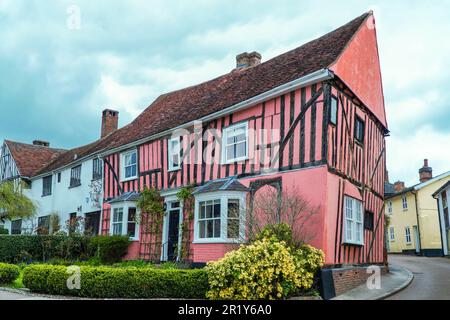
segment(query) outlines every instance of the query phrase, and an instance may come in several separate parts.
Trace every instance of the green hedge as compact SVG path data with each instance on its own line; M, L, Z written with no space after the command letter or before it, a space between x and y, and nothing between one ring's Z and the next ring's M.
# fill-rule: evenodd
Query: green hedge
M67 285L67 280L70 276L67 272L67 268L62 266L32 265L25 268L23 278L23 284L33 292L60 295L65 295L92 298L127 298L131 299L142 298L173 298L200 299L204 298L208 289L208 277L206 271L202 269L190 270L165 270L149 268L137 268L133 267L123 268L101 267L80 267L81 277L81 290L68 290Z
M19 235L3 236L0 236L0 262L12 263L31 262L39 262L57 258L70 260L87 259L93 255L89 247L89 237L79 236L69 236L57 235L53 236L49 235Z
M0 235L0 262L11 263L20 263L45 262L51 260L60 259L68 261L75 261L86 260L97 256L103 263L112 263L120 261L122 257L126 254L129 242L128 237L116 236L111 237L107 236L90 237L74 235L70 236L60 235L14 235L8 236L4 235Z
M9 233L8 229L2 228L0 228L0 235L8 235Z
M19 277L20 273L20 268L17 266L8 264L0 263L0 284L9 284L16 280Z
M101 262L106 264L110 264L121 261L122 258L127 254L129 245L129 241L128 237L120 236L98 236L92 238L89 245L91 252L94 252Z

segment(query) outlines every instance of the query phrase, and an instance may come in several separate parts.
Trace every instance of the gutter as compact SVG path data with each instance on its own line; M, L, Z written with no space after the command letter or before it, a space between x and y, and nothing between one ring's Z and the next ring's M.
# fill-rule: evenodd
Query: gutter
M422 246L420 226L419 218L418 205L417 194L416 190L414 190L410 192L414 195L415 199L416 218L417 220L417 227L419 239L420 252L422 255Z
M101 157L105 157L111 154L113 154L159 138L170 134L174 131L188 127L194 126L197 122L206 122L229 114L240 110L245 109L272 98L292 91L293 90L316 83L334 78L334 73L328 69L321 69L305 76L265 92L261 94L227 108L195 120L150 136L104 152L99 154Z

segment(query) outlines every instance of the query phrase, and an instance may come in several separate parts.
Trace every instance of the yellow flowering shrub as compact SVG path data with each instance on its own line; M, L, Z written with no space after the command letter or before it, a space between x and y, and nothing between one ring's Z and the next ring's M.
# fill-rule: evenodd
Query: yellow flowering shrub
M208 275L210 289L207 293L208 299L239 300L284 299L300 291L309 289L312 285L315 271L323 265L323 255L321 251L308 246L301 249L293 249L287 246L285 242L276 240L272 238L264 238L249 245L242 246L237 250L229 252L219 261L208 263L206 268Z

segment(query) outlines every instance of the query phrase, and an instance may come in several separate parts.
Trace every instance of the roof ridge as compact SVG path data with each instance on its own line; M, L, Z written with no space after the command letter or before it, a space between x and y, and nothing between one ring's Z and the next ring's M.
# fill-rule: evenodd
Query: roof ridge
M59 148L43 146L41 145L36 145L29 143L22 142L5 139L4 142L8 144L9 143L13 144L26 146L31 147L38 149L44 149L58 151L68 151L68 149Z

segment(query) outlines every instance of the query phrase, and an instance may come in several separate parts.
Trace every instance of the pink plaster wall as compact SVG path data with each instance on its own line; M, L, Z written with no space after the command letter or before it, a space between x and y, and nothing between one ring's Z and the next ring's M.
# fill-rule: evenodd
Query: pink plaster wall
M378 49L375 19L373 15L370 15L350 43L338 60L330 67L353 91L361 100L375 115L386 128L387 126L381 72Z

